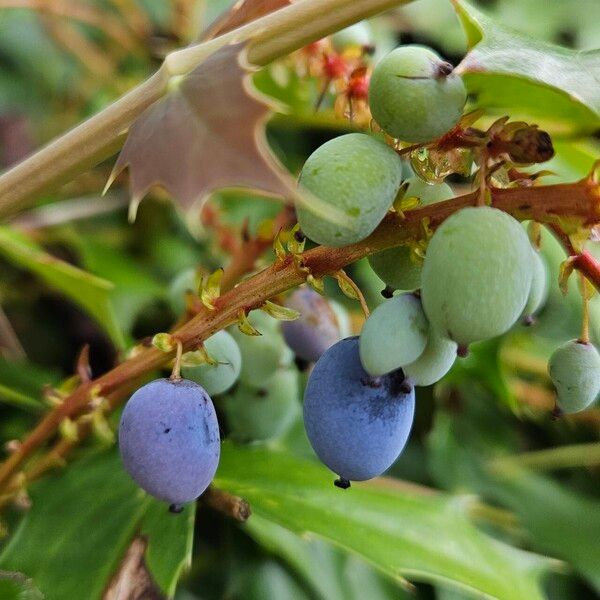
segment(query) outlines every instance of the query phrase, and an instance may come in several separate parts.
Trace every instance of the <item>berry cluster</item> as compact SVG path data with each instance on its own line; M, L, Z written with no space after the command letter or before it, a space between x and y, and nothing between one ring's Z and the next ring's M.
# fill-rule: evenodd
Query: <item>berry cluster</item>
M189 366L184 359L181 369L183 376L155 380L136 391L127 403L122 415L119 431L119 441L123 464L134 480L150 494L169 503L173 512L180 512L182 505L200 496L211 482L218 466L220 446L220 429L212 398L216 398L217 410L223 414L229 438L244 443L272 440L286 434L299 415L300 375L296 363L304 365L315 362L331 346L350 333L348 314L339 304L327 300L309 288L300 288L290 295L286 305L301 314L299 320L281 323L263 311L254 311L248 317L248 324L257 335L248 335L236 327L229 331L219 331L204 342L203 352L207 360ZM197 282L188 273L186 286L182 285L181 277L176 280L172 300L178 307L187 295L197 293Z
M534 162L541 148L548 158L546 134L524 124L507 125L500 119L485 133L461 127L467 95L464 85L451 66L426 47L412 46L400 47L379 61L370 80L348 73L346 50L355 46L368 47L368 34L356 27L334 36L327 53L320 46L306 50L310 54L320 52L320 67L329 82L342 78L368 98L370 112L385 136L376 137L363 133L345 134L324 144L307 159L299 177L299 187L309 200L296 208L302 235L319 244L338 248L367 239L390 210L396 211L400 228L404 209L447 201L455 195L447 183L423 181L421 168L408 176L399 149L404 142L449 151L455 143L478 148L480 204L454 213L432 233L424 223L423 238L370 256L370 266L386 285L386 299L367 319L359 337L352 337L345 311L309 288L300 288L287 298L287 308L300 314L299 319L281 324L262 310L249 314L246 328L217 332L202 347L206 361L182 367L185 380L177 376L148 383L132 396L123 413L119 436L124 466L144 490L172 504L173 510L198 497L210 483L218 465L220 436L216 413L210 396L222 396L216 407L224 413L228 434L239 442L264 441L283 435L297 418L300 381L298 368L313 364L304 395L304 422L308 439L319 458L340 477L335 484L346 489L352 480L366 480L385 472L401 453L411 430L415 407L415 386L429 386L439 381L471 344L504 334L520 320L529 325L546 300L549 279L547 265L521 225L508 214L486 204L486 188L494 171L504 164L509 184L523 176L513 165L523 153L516 152L515 144L523 138L536 149L520 162ZM587 408L600 393L600 354L585 336L562 345L550 359L549 372L558 394L557 407L566 413ZM185 291L198 293L195 273L186 273L175 282L171 299L181 313ZM311 194L338 210L342 217L334 223L311 210Z

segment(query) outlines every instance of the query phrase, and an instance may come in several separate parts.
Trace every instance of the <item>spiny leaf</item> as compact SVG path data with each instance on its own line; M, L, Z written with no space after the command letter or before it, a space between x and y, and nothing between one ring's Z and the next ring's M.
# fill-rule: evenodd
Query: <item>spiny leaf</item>
M541 120L554 133L570 133L593 132L600 124L600 50L584 52L561 47L537 40L506 27L499 22L482 13L463 0L452 0L467 35L470 50L457 69L463 77L470 92L474 95L476 105L496 113L511 112L515 117L518 113Z
M310 460L299 459L289 454L262 447L238 447L224 443L215 485L249 501L255 514L299 534L317 536L361 556L382 571L394 577L402 576L468 590L485 597L507 600L542 600L539 578L551 562L540 556L524 552L489 537L475 527L468 517L466 503L457 498L442 494L420 493L417 488L397 481L381 480L353 485L351 490L341 493L332 484L332 475L327 469Z
M270 301L266 301L264 305L260 308L265 312L276 319L283 321L292 321L298 319L300 315L300 313L294 309L279 305L274 303Z
M134 208L153 185L160 185L171 192L176 202L186 211L218 188L239 186L262 190L280 196L289 196L292 188L289 177L270 152L264 136L263 124L270 110L251 92L245 68L239 63L243 45L229 45L215 52L188 75L179 77L172 85L164 97L148 108L130 129L128 137L114 168L112 178L129 165L132 200Z
M220 297L220 283L224 272L222 268L220 268L208 276L206 278L203 282L200 297L203 304L210 310L215 310L214 302Z
M248 75L251 67L243 63L244 43L224 46L212 54L190 73L173 78L164 97L151 105L131 127L127 139L110 177L107 187L125 167L129 167L131 196L130 216L134 217L139 203L153 185L162 186L170 192L179 206L186 211L203 202L214 191L221 188L249 188L305 204L316 214L328 220L346 223L350 220L343 212L306 193L299 194L292 178L271 152L266 141L264 125L270 111L266 99L252 87Z

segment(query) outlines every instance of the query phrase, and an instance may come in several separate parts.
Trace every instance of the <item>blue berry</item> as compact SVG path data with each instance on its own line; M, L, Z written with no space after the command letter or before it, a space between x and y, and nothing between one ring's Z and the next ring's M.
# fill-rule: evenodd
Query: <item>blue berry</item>
M327 300L310 288L299 288L286 300L286 305L300 313L300 318L294 321L287 321L282 323L282 330L285 341L294 353L301 359L308 362L316 362L327 349L340 339L341 335L336 313Z
M123 410L119 430L119 446L124 467L140 487L153 496L174 505L175 510L181 504L192 501L201 495L211 482L217 469L220 453L220 442L219 427L212 400L201 386L188 380L157 379L143 386L134 393Z
M358 337L352 337L340 341L326 351L316 364L311 374L306 388L304 402L304 421L308 437L313 448L323 463L340 476L339 487L347 487L349 480L366 480L378 476L388 469L399 456L405 445L413 422L415 401L414 388L407 392L404 385L404 376L401 370L379 377L372 377L363 368L360 361Z

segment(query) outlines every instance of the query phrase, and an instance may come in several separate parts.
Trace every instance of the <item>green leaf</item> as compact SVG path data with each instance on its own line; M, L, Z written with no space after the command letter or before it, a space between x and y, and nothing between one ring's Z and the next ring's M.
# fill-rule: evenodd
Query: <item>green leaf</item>
M412 487L388 480L380 480L370 484L355 484L350 491L341 491L332 485L333 476L327 469L313 462L263 448L245 448L224 444L215 484L250 501L254 514L300 534L314 534L362 557L392 577L406 576L416 580L434 582L474 591L504 600L542 599L538 579L550 564L541 557L526 553L494 540L477 529L467 517L465 503L449 496L424 493Z
M306 540L277 524L254 514L244 528L254 539L264 547L282 558L307 584L318 598L325 600L361 600L367 598L371 600L398 600L411 597L408 592L404 593L390 580L386 580L362 560L354 555L344 553L319 540Z
M81 241L79 246L86 269L114 284L110 296L115 314L122 331L130 333L136 318L145 307L155 299L163 298L165 294L165 288L148 273L141 264L130 256L105 244L88 239Z
M20 572L31 578L48 600L63 600L67 598L80 598L83 589L88 600L99 600L134 536L140 533L147 537L146 564L156 584L166 593L172 595L181 570L191 561L191 545L194 517L194 505L188 506L184 513L175 517L168 513L166 505L149 497L136 486L124 471L116 451L87 457L72 465L63 473L49 477L31 486L30 494L33 505L15 531L0 557L0 569Z
M120 348L124 348L124 342L121 330L117 323L110 299L110 293L113 288L111 283L88 273L74 266L48 254L17 232L5 227L0 227L0 253L13 263L30 271L41 279L52 288L63 294L81 307L103 327L116 345Z
M513 453L518 446L518 436L514 423L495 404L493 398L470 386L462 388L459 398L461 410L450 413L438 411L432 432L429 438L429 458L431 471L436 481L448 489L477 494L511 510L516 515L520 533L527 532L529 545L534 549L568 561L600 591L600 548L597 542L600 535L600 508L594 500L583 497L547 477L513 466L493 469L493 460Z
M20 573L0 571L0 597L4 600L44 600L43 596L35 586L32 581Z
M513 117L534 118L544 128L555 134L564 135L591 133L600 126L600 50L581 52L540 41L508 28L480 12L463 0L453 0L466 33L471 49L457 69L464 79L470 93L474 96L476 106L484 108L495 114L509 114Z
M543 476L517 468L509 469L495 475L499 483L494 494L497 500L515 512L520 522L535 540L536 547L569 561L595 588L600 594L600 546L597 542L600 538L600 506L596 500L579 495Z

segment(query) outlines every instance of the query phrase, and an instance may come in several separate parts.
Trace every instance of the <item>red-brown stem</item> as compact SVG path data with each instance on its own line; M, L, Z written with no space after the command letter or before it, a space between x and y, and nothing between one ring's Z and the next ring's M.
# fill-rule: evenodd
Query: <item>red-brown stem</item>
M54 435L61 421L67 417L73 418L89 404L92 388L97 395L106 396L146 374L165 365L173 355L149 347L93 381L82 385L42 419L23 441L21 446L0 465L0 489L5 489L7 484L25 461L43 444ZM371 236L359 243L341 248L318 247L303 254L303 263L316 278L334 273L352 262L381 250L401 244L420 235L423 219L427 219L433 230L450 215L463 207L476 205L478 191L441 203L433 204L407 212L403 220L391 212ZM186 351L198 347L206 338L235 321L240 310L251 310L260 306L267 300L302 283L305 276L289 254L283 261L279 261L216 299L214 312L206 308L174 332ZM561 217L589 226L600 222L600 187L588 180L579 183L527 188L491 189L492 204L520 220L533 220L551 225L559 225ZM600 289L600 267L589 254L583 254L577 267Z
M574 256L573 263L574 268L581 272L582 274L598 288L599 288L600 276L600 264L589 252L584 250L583 252Z

